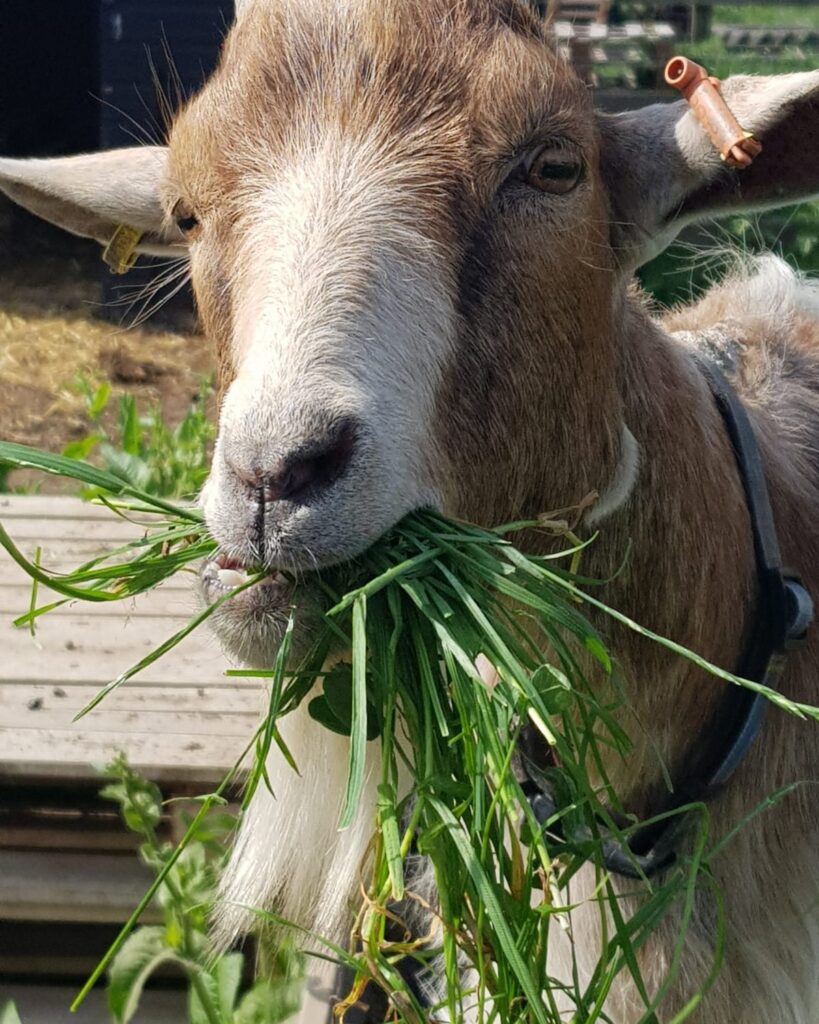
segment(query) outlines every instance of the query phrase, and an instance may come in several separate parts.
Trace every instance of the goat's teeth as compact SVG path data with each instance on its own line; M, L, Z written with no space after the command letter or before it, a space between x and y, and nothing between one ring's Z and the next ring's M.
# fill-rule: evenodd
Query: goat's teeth
M217 575L220 585L231 589L240 586L247 581L247 575L237 570L231 569L222 569L218 571Z

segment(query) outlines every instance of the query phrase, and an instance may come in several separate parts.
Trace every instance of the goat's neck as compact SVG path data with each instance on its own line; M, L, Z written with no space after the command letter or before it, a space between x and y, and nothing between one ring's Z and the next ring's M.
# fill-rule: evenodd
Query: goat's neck
M725 427L710 391L689 350L667 334L637 306L626 305L621 319L619 388L625 424L639 444L639 470L630 497L599 527L600 535L583 570L608 579L626 559L625 567L606 588L605 599L645 626L688 647L724 668L735 669L749 617L754 574L753 547L743 489ZM644 752L646 777L657 777L657 761L649 745L656 744L673 768L711 717L724 686L652 643L622 629L603 624L630 683L631 703L643 726L652 723ZM634 757L628 775L637 779Z

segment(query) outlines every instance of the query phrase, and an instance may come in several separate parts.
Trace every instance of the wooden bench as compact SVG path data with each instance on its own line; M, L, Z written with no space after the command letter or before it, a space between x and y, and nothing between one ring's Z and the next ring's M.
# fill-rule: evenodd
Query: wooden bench
M28 610L31 586L28 576L2 552L0 564L0 616L3 648L0 663L0 781L86 780L99 778L95 769L123 749L133 766L155 781L190 792L210 789L234 762L250 736L262 710L263 691L257 680L226 679L223 671L231 667L206 629L192 636L143 674L113 693L90 715L75 724L73 717L95 692L187 622L197 607L189 576L182 574L150 594L124 603L66 605L39 618L35 636L12 625L13 618ZM139 527L74 498L0 497L0 518L9 534L30 557L39 544L43 566L58 570L72 567L94 555L141 535ZM38 600L47 601L51 595L42 588Z

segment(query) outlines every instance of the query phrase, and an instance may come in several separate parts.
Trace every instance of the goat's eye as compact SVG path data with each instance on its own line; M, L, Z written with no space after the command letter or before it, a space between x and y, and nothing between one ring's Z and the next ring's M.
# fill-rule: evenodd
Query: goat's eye
M175 205L172 214L173 218L180 232L187 238L193 237L199 228L200 223L195 213L189 204L181 200Z
M583 162L573 153L565 148L544 147L533 154L532 158L522 167L522 177L526 183L545 192L557 195L564 195L574 189L581 179L583 172Z

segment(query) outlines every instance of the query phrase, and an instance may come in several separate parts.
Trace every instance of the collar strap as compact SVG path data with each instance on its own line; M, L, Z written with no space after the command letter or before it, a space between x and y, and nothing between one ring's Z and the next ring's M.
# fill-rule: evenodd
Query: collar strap
M714 363L695 356L695 361L709 386L729 436L745 494L754 543L756 570L756 603L748 641L735 674L776 690L786 666L787 654L803 644L813 617L813 601L797 575L782 568L781 556L761 454L749 415L721 370ZM652 823L625 830L629 836L624 840L604 832L603 859L609 871L635 878L650 876L673 862L676 856L675 845L686 815L675 813L687 805L712 800L738 768L759 733L768 701L763 695L729 684L710 728L691 744L685 763L689 766L675 786L673 793ZM546 825L557 811L547 769L532 758L535 735L524 737L521 756L528 778L523 787L539 824ZM558 828L557 842L588 842L592 835L564 836Z

